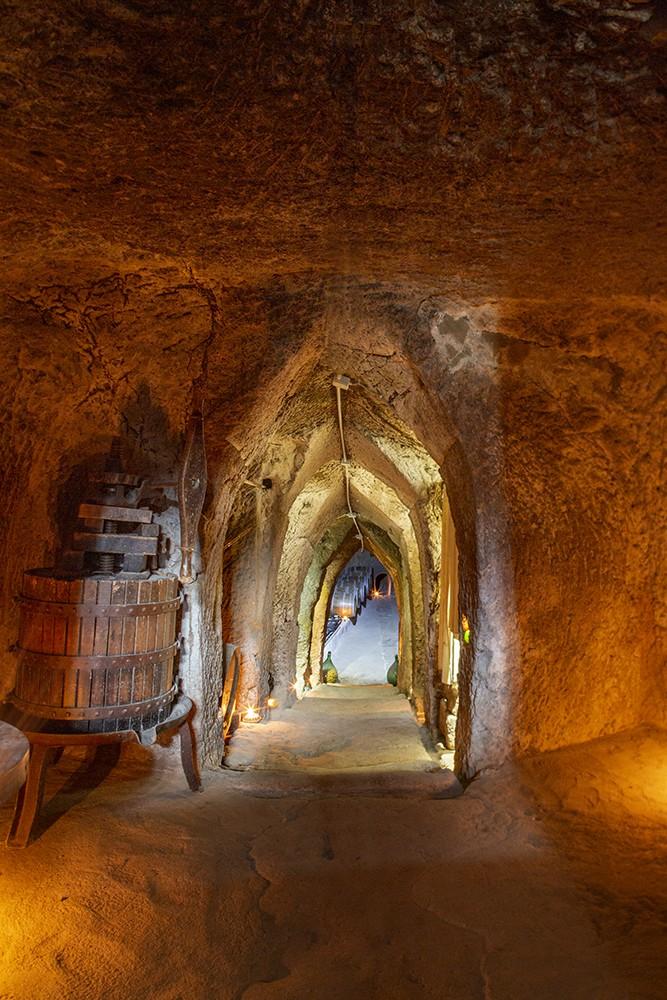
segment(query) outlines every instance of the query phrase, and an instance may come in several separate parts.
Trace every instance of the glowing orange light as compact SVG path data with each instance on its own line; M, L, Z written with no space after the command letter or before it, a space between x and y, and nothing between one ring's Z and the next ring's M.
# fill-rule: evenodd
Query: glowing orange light
M267 701L267 706L272 709L278 707L278 702L276 698L270 697Z
M256 723L261 721L261 715L254 706L248 706L245 711L243 715L243 721L250 723Z

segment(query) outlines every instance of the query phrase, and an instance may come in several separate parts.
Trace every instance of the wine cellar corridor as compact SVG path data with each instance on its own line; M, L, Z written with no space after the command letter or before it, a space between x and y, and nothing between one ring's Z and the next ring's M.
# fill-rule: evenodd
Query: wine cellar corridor
M667 19L660 0L414 0L74 0L9 0L0 25L0 256L0 484L0 999L26 1000L663 1000L667 974L667 681L665 637L665 62Z

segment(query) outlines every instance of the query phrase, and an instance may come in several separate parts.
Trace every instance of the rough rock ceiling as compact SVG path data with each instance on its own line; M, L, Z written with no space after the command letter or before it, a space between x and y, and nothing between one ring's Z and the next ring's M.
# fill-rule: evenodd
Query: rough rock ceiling
M3 267L7 281L67 279L186 263L234 284L286 272L348 273L480 296L542 294L565 280L575 292L653 294L658 210L665 199L665 170L658 137L664 106L659 77L667 36L664 3L635 0L467 0L452 4L426 0L301 0L295 3L158 0L9 0L3 17L1 66Z
M340 458L341 450L336 410L336 398L332 383L332 369L318 366L303 383L295 385L282 408L269 446L252 473L256 478L276 475L284 449L302 455L302 463L308 451L310 464L315 470L327 461ZM352 457L360 447L366 453L371 442L378 450L378 459L383 453L387 461L398 467L416 491L440 481L438 467L416 436L382 398L362 383L353 381L350 388L341 398L345 438L348 452ZM355 371L344 363L346 370Z

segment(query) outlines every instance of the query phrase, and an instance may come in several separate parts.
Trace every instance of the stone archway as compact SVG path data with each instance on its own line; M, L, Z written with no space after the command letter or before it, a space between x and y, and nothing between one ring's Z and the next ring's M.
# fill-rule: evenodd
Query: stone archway
M226 544L239 545L231 560L226 556L227 596L234 604L234 638L244 632L247 644L245 688L251 700L276 692L281 699L293 697L290 687L298 683L315 652L312 640L316 604L319 623L323 605L316 600L326 566L349 529L342 500L342 484L338 438L332 422L331 374L318 367L294 386L284 416L277 415L273 435L259 455L245 485L235 486L241 502L234 512ZM355 504L368 531L380 529L397 549L402 648L400 687L411 698L418 714L435 734L438 721L437 669L438 665L439 568L444 487L442 470L400 414L356 384L347 399L346 428L351 455L351 486ZM295 420L304 420L298 401L314 383L322 397L321 422L308 436L295 433ZM468 533L470 558L464 558L462 578L470 593L477 585L465 576L474 561L474 518L470 517L472 498L463 488L456 498L467 505L458 522L473 525ZM451 456L451 439L444 421L438 458L446 470L448 462L461 480L461 470ZM433 442L433 407L428 422L425 411L416 421ZM252 502L247 493L267 479L274 489L257 492ZM250 622L248 608L257 604L255 622Z
M321 575L336 549L349 532L349 525L324 531L321 542L315 541L325 525L340 518L345 519L340 490L331 492L330 476L340 477L337 465L330 464L309 482L290 512L290 524L286 534L277 575L273 611L274 630L272 663L275 673L274 682L282 698L296 679L295 675L299 628L306 633L317 597ZM351 476L353 497L362 519L382 528L400 552L402 565L404 620L411 623L410 634L404 633L404 649L411 651L404 658L405 672L400 684L417 698L423 698L428 686L428 670L413 676L412 662L424 663L428 656L426 623L424 619L425 596L423 586L426 575L423 570L424 546L419 545L415 528L408 510L390 486L366 469L355 466ZM439 554L427 549L426 556L438 565ZM312 501L323 489L327 498L320 504ZM306 637L303 650L309 645Z

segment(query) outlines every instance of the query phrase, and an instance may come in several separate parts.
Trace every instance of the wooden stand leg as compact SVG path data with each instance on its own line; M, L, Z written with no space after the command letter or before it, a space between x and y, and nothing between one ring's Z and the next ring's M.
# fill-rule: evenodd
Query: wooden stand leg
M44 788L44 783L50 747L40 744L32 744L26 782L19 791L17 798L13 820L7 839L7 846L21 848L25 847L29 841L35 819L40 809Z
M198 791L201 786L196 757L194 732L189 716L179 728L181 762L189 788L193 791Z

